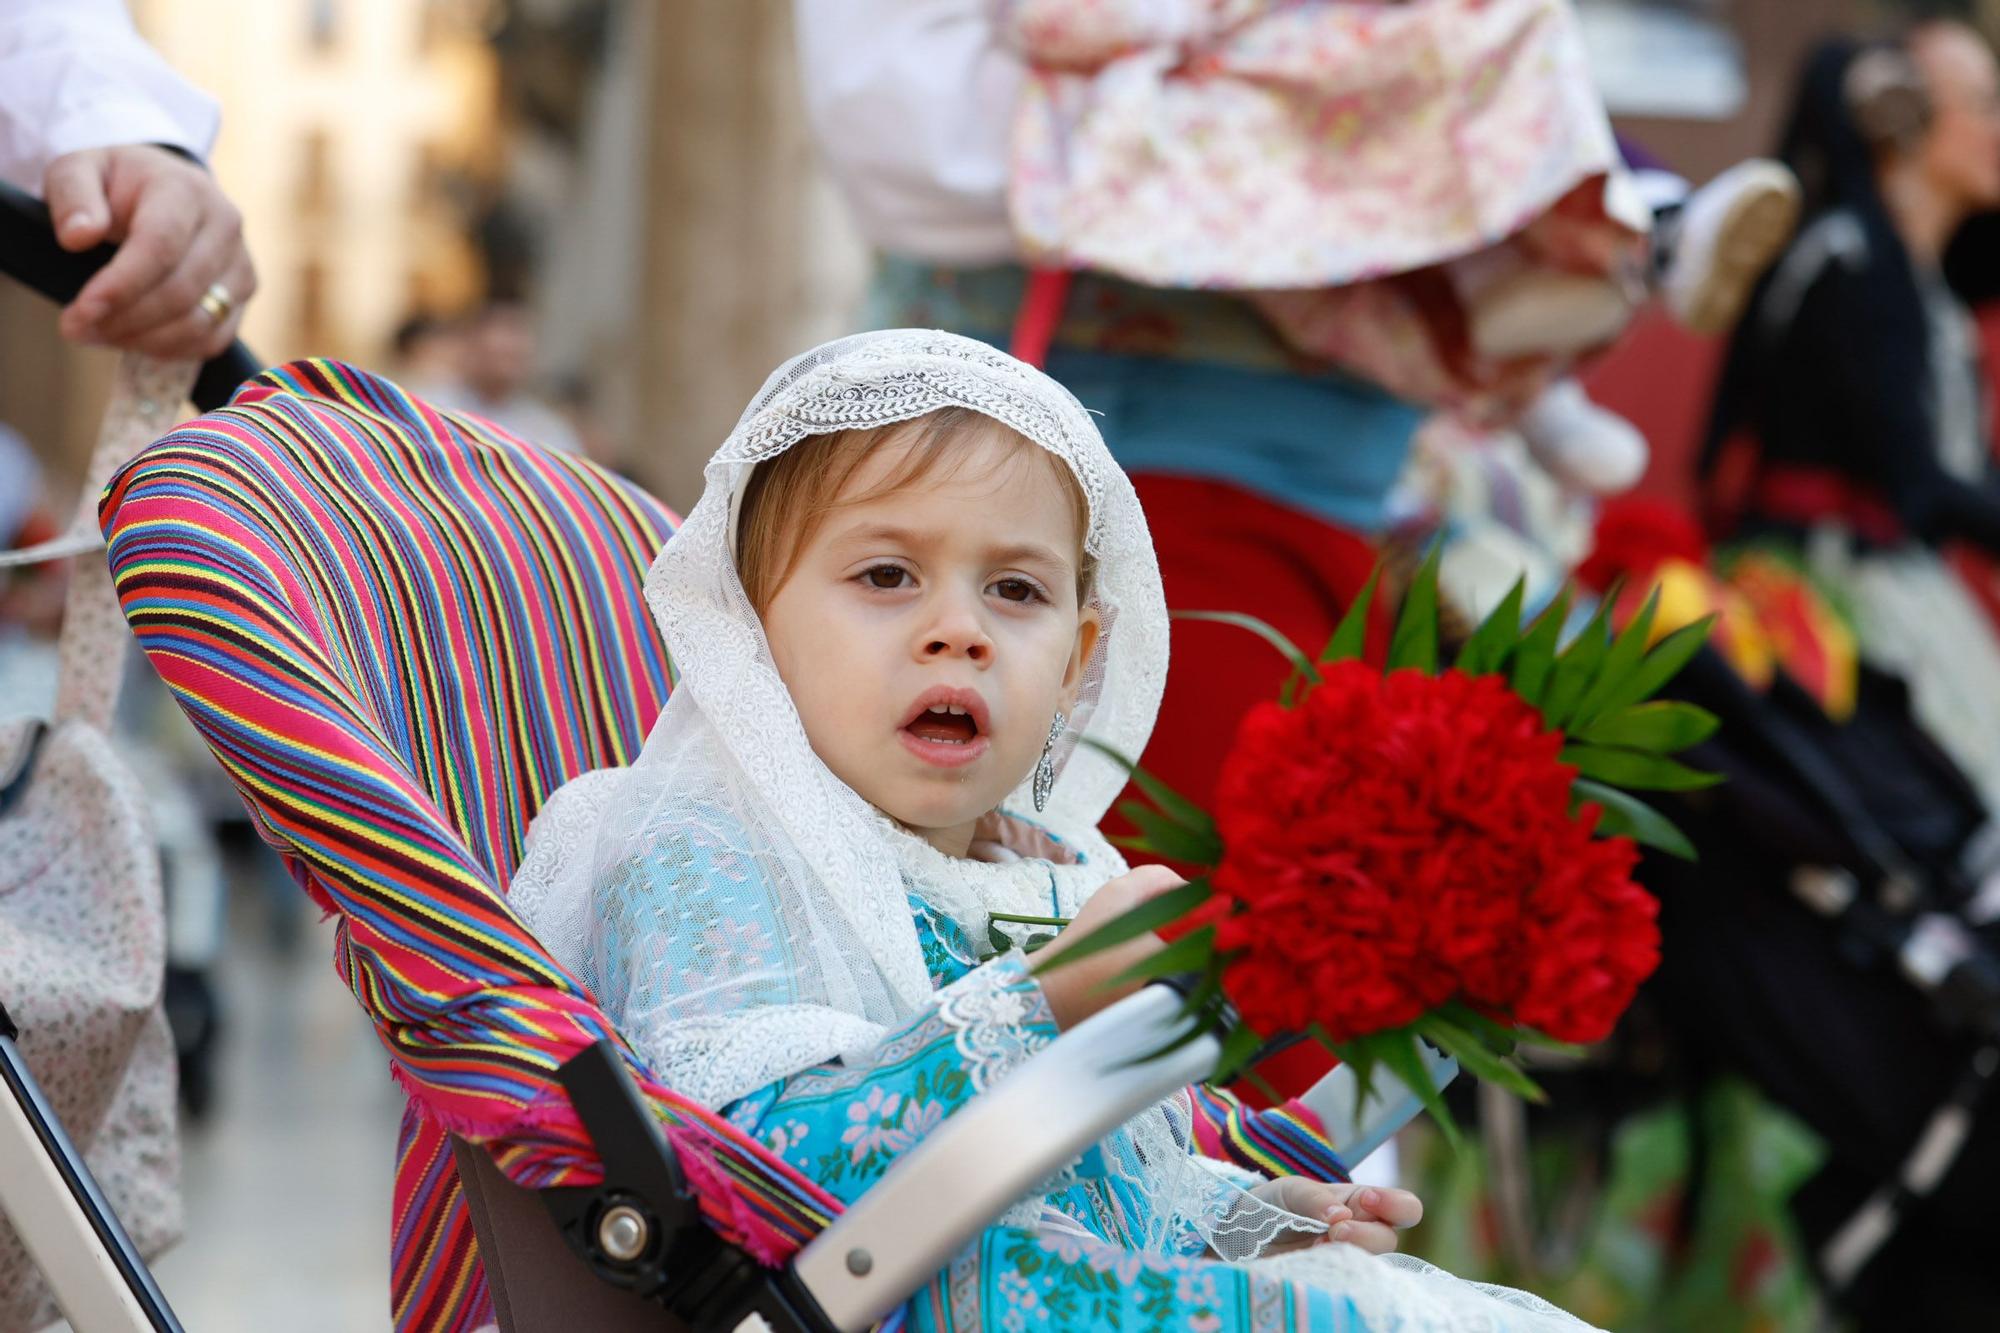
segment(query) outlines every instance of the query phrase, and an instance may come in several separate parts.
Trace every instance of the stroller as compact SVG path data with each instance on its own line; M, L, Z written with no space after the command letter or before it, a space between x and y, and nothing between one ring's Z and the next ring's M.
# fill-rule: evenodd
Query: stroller
M1680 802L1674 816L1702 852L1699 865L1655 859L1642 878L1662 898L1663 968L1649 990L1654 1007L1698 1073L1738 1072L1808 1125L1827 1145L1829 1161L1793 1202L1824 1291L1877 1327L1988 1327L2000 1292L1977 1253L1993 1187L2000 1184L2000 1125L1987 1101L2000 1061L2000 946L1995 913L2000 830L1964 776L1914 721L1902 682L1862 667L1853 715L1836 723L1812 696L1780 672L1767 693L1753 692L1716 653L1704 653L1670 691L1717 713L1724 725L1692 760L1729 775L1727 786Z
M886 1318L1022 1194L1145 1106L1213 1071L1221 1043L1206 1033L1140 1064L1177 1035L1175 988L1156 983L1073 1029L926 1139L848 1210L722 1118L654 1080L587 995L510 913L503 895L533 813L562 781L631 758L670 688L670 666L641 597L641 577L674 520L639 489L583 460L541 452L477 421L444 414L379 378L334 362L296 362L243 379L241 350L208 372L197 404L214 409L168 434L115 476L100 505L119 602L145 653L240 790L256 827L310 897L336 918L336 969L375 1024L410 1106L399 1145L391 1298L398 1328L860 1330ZM174 1330L178 1324L7 1038L0 1041L9 1097L0 1098L0 1197L79 1330ZM1221 1140L1264 1171L1324 1169L1323 1144L1255 1139L1222 1107ZM63 300L88 276L74 267L44 289Z

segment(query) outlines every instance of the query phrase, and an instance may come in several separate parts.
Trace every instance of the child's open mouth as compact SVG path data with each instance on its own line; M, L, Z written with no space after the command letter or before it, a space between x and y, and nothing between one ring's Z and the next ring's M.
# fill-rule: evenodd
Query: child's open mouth
M988 749L986 704L976 691L937 687L920 695L899 733L905 747L922 760L941 767L953 767L972 762Z

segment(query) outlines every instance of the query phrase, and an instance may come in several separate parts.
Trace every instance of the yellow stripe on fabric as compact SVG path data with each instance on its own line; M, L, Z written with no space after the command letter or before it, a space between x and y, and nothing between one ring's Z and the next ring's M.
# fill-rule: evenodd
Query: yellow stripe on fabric
M277 808L302 807L317 812L328 822L357 838L363 845L400 849L411 859L445 873L452 883L476 890L490 901L494 894L483 881L469 876L457 862L437 855L405 840L370 837L370 826L335 811L295 790L267 781L251 769L219 755L227 768L276 804ZM394 888L391 882L372 875L368 881L383 901L414 909L422 916L456 934L476 933L506 956L530 968L538 978L549 975L534 965L538 960L504 940L471 927ZM352 873L350 869L288 836L294 851L326 869ZM235 721L241 729L274 740L282 739L278 734L210 701L210 707ZM355 771L367 772L326 752L314 751Z
M588 580L566 550L568 545L557 540L561 527L542 503L533 482L523 473L512 450L495 447L493 458L512 484L507 506L517 517L523 504L539 518L548 541L525 540L530 535L523 531L524 544L541 569L553 598L564 604L566 632L581 631L581 641L570 644L577 651L567 654L567 673L573 688L578 683L578 661L586 663L598 700L615 696L604 670L605 654L596 630L595 621L575 599L588 597ZM534 754L534 748L525 731L525 714L516 716L522 729L523 753ZM534 774L534 800L538 806L548 795ZM557 578L549 563L552 553L566 578ZM571 694L581 702L585 695L572 688ZM530 621L529 632L534 635L537 629Z
M452 1215L450 1209L440 1209L432 1220L432 1226L427 1229L418 1260L405 1270L412 1279L393 1312L396 1327L400 1328L408 1311L408 1302L423 1286L422 1275L428 1270L444 1239L445 1226ZM440 1134L438 1138L437 1154L449 1152L449 1137ZM450 1170L455 1180L455 1166L447 1168L440 1166L439 1170ZM425 1174L430 1174L430 1164L426 1163ZM458 1302L452 1302L454 1310Z
M466 641L479 657L487 680L514 674L503 669L516 662L500 605L477 606L503 595L493 566L483 558L484 546L462 507L438 492L439 479L427 464L427 451L410 448L378 415L359 409L357 427L378 445L378 457L395 473L411 506L431 519L435 531L422 533L426 544L455 573L467 596L458 600L461 610L485 611L477 617L477 629L499 629L505 641L496 648L483 633L467 632ZM441 751L440 758L453 789L461 828L465 826L471 806L464 787L464 776ZM475 571L486 573L486 579L472 577ZM422 530L412 525L413 536ZM519 689L512 691L518 703ZM439 462L446 458L439 450Z
M428 776L446 791L447 816L463 838L468 833L471 808L458 767L450 762L445 736L438 729L444 720L432 712L442 702L406 673L407 699L412 703L411 718L427 736ZM416 507L436 516L435 511L421 501L407 469L410 450L406 441L375 429L378 419L361 407L352 406L341 416L355 430L376 445L372 458L394 478L404 496ZM377 498L358 492L339 469L315 468L314 473L348 499L353 509L386 519L392 515L409 545L435 550L441 545L450 565L451 542L438 542L433 534L420 532L407 517L381 507ZM422 611L422 598L411 597L418 614L409 618L409 626L422 657L414 660L446 661ZM419 570L405 565L394 541L384 541L383 550L396 558L400 585L408 589L418 582ZM448 627L441 625L435 629L448 633Z
M491 645L488 634L468 634L468 639L480 650L487 680L505 696L515 750L501 749L502 760L516 779L520 776L513 763L514 754L532 756L537 748L527 725L529 706L519 668L524 661L505 603L512 588L489 557L488 540L493 534L481 530L466 511L436 489L442 484L466 485L445 467L441 476L432 476L430 468L424 471L423 489L432 493L435 503L423 505L444 526L453 528L462 535L466 550L451 552L472 601L488 603L480 622L500 642ZM477 477L479 450L462 455L461 460ZM570 621L586 619L573 605L563 619ZM536 628L533 617L526 617L528 634L534 638ZM488 497L506 508L505 500L487 488ZM478 517L492 518L482 509L475 509ZM539 544L523 540L532 552ZM516 784L503 782L495 787L513 788ZM488 452L501 453L497 446L488 446Z
M377 496L358 490L339 469L326 466L320 445L274 410L270 416L276 434L283 437L295 470L321 487L334 500L337 514L368 530L375 540L351 543L367 562L381 589L411 589L415 581L397 553L397 535L412 536L407 523L383 508ZM402 651L397 655L404 702L410 705L403 714L426 757L424 777L435 783L442 767L448 803L454 805L456 825L463 837L465 810L464 794L454 786L449 764L443 761L439 737L424 702L435 702L416 671L416 662L435 659L418 598L411 594L412 607L418 614L404 616L385 602L382 606L385 621L395 628ZM394 558L397 577L392 577L381 556ZM309 406L303 398L294 397L293 403L303 411ZM387 468L391 460L380 452L375 458ZM352 425L353 411L338 414ZM362 590L349 588L358 599ZM331 426L319 423L331 435ZM362 433L379 440L371 431Z

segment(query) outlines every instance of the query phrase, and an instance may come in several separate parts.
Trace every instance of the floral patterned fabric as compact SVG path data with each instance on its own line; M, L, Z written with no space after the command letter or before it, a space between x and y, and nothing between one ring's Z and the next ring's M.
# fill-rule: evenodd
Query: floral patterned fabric
M1130 1247L1144 1231L1149 1203L1104 1156L1120 1150L1115 1138L1086 1155L1070 1184L1050 1195L1039 1226L1000 1225L988 1229L903 1309L907 1329L924 1331L1114 1329L1129 1333L1301 1330L1359 1333L1372 1327L1344 1294L1204 1258L1192 1237L1186 1254L1146 1254ZM979 964L964 933L913 896L910 903L938 991L936 1001L869 1050L774 1083L726 1107L728 1118L831 1193L850 1203L881 1178L894 1161L961 1108L994 1077L990 1063L969 1063L964 1048L992 1049L993 1034L968 1033L969 1025L1004 1025L1021 1059L1055 1038L1057 1030L1040 988L1018 952Z
M1535 269L1607 278L1636 300L1649 220L1620 177L1618 152L1568 0L1421 0L1395 5L1327 0L1209 0L1166 8L1139 0L1010 0L1001 7L1003 32L1031 69L1016 115L1009 185L1010 214L1024 255L1035 265L1110 273L1155 287L1241 291L1290 344L1316 360L1345 367L1402 396L1491 424L1510 419L1571 365L1568 355L1490 356L1468 340L1465 307L1481 290Z
M1619 158L1568 0L1421 0L1408 4L1223 0L1167 7L1141 0L1014 0L1001 6L1003 34L1031 66L1016 121L1009 199L1015 227L1030 256L1114 273L1155 286L1258 290L1337 286L1410 271L1473 253L1526 230L1581 183L1610 173Z

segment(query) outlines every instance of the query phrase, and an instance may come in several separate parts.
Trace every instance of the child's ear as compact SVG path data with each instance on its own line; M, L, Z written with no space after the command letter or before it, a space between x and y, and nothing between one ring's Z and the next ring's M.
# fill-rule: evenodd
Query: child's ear
M1065 712L1073 708L1085 669L1094 651L1102 629L1101 617L1093 606L1081 609L1076 638L1063 681Z

